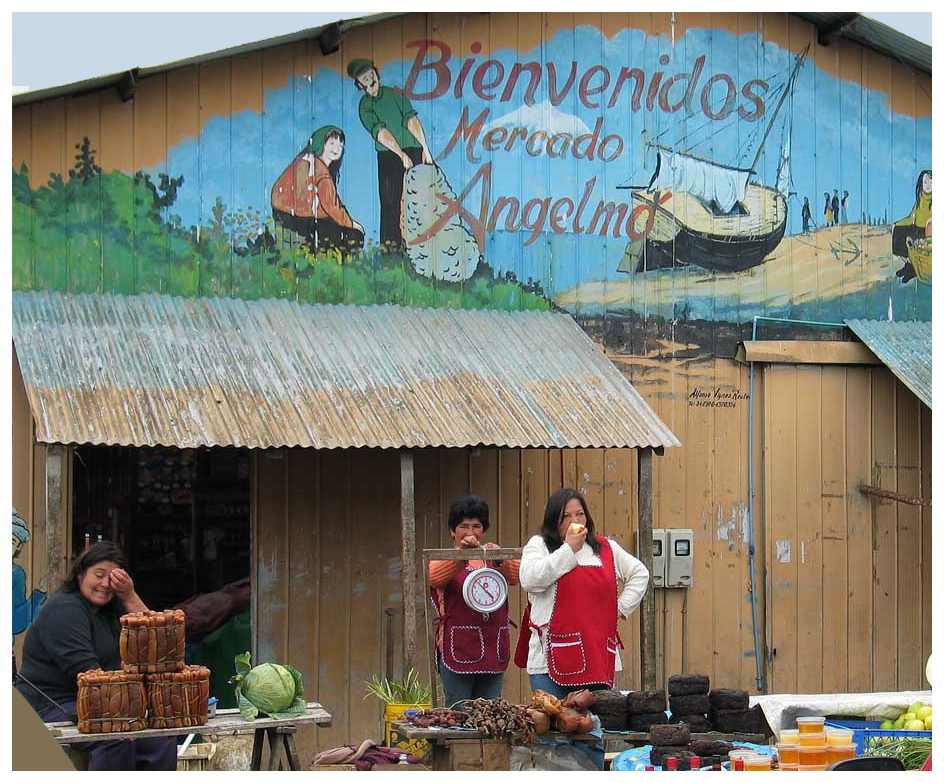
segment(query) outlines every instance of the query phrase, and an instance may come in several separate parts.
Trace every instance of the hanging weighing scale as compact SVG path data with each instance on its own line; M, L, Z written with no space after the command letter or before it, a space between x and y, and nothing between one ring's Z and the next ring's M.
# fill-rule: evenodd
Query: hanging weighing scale
M500 608L506 602L508 595L508 585L507 581L501 572L494 568L487 566L473 570L463 583L462 596L467 606L476 611L482 613L485 620L493 612Z

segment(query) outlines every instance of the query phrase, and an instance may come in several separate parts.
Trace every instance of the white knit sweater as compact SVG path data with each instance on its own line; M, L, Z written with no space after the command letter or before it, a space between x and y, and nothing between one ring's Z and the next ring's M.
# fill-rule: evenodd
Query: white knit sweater
M576 554L566 543L550 554L542 538L536 535L531 538L523 549L519 575L522 588L526 590L531 604L531 622L538 626L549 623L553 609L557 580L578 565L602 567L602 562L587 543ZM612 539L608 539L612 551L617 579L623 586L618 597L618 612L621 617L626 618L638 607L645 593L649 578L649 573L643 564ZM530 638L527 670L529 674L539 674L548 672L545 652L538 633L533 631ZM617 651L615 666L617 671L621 671L621 660ZM518 633L526 633L527 629L521 628Z

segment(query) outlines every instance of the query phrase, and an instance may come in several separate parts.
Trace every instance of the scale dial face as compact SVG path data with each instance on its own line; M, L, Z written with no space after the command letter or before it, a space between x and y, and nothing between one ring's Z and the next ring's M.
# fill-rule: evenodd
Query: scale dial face
M486 613L490 613L498 609L506 602L508 594L508 585L506 579L498 570L488 567L475 570L468 576L463 584L463 598L466 604L475 611Z

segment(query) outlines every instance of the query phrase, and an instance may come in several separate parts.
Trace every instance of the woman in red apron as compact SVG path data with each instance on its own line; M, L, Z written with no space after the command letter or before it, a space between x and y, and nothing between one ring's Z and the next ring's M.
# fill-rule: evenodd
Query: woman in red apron
M528 593L529 604L522 622L515 658L516 664L528 671L532 689L540 689L561 697L574 690L612 688L621 665L618 650L621 645L617 629L618 617L625 618L638 607L646 590L649 574L641 562L627 552L616 542L597 535L586 501L576 490L565 488L553 494L547 504L540 534L531 538L524 548L520 568L520 583Z
M437 665L442 682L447 707L465 699L501 697L503 676L511 657L511 647L507 601L498 609L488 614L479 613L465 604L462 592L464 582L473 571L486 565L482 560L445 560L429 562L428 574L432 601L437 613ZM450 508L448 524L456 549L483 548L481 542L489 526L489 509L484 500L478 496L470 495L457 499ZM518 584L518 560L509 560L497 566L511 586ZM485 543L484 549L499 548L493 543Z

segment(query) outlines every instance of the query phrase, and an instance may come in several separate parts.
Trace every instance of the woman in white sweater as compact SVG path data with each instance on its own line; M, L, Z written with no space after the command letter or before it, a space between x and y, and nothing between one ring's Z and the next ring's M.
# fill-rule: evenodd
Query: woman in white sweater
M643 564L612 540L596 535L593 521L583 495L573 489L565 488L553 494L548 501L540 534L532 537L524 548L520 565L520 584L528 593L529 605L522 622L515 659L517 664L528 671L532 690L540 689L561 697L574 690L612 688L616 671L621 670L617 617L627 618L639 605L647 588L649 574Z

